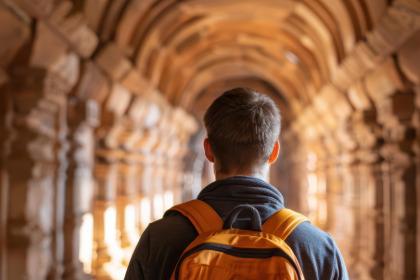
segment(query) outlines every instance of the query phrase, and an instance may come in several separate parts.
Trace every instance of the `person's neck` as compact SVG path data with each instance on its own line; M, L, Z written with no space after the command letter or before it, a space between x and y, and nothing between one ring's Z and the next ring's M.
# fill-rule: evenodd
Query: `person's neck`
M269 181L269 170L268 166L265 166L254 170L244 171L238 171L224 172L216 170L215 169L215 174L216 180L221 180L237 176L243 176L254 177L263 180L267 182Z

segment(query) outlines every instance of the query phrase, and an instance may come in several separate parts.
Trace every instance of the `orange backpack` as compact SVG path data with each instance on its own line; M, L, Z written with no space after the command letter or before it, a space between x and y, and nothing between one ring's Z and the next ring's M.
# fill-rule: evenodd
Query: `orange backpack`
M171 278L175 280L182 279L262 279L266 280L283 279L304 279L299 263L290 247L286 244L285 240L300 223L307 221L306 217L289 209L283 209L275 213L263 224L256 208L250 205L240 205L231 211L224 223L217 213L206 203L200 200L193 200L182 204L174 206L169 210L179 212L191 221L198 233L196 238L184 251L179 259ZM242 211L250 211L252 215L252 228L248 230L237 229L231 228Z

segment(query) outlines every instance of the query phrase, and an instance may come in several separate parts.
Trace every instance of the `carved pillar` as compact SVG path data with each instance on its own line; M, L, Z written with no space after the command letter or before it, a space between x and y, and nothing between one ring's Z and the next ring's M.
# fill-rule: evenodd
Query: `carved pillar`
M152 188L153 166L152 164L153 160L153 156L150 152L146 151L143 152L144 160L142 160L142 164L143 170L141 179L142 191L142 198L146 198L147 203L143 204L143 207L148 207L149 211L148 215L152 222L153 216L153 198L152 193L153 195ZM147 226L144 222L143 227ZM144 215L141 212L140 215ZM144 219L147 216L143 216Z
M182 142L180 149L185 150L184 155L182 162L184 169L182 173L178 175L180 182L182 190L181 196L181 200L185 201L190 200L196 198L201 189L209 183L211 182L211 176L208 176L208 174L203 174L203 169L206 165L210 166L203 152L202 142L204 138L204 131L202 130L195 134L189 142ZM211 174L213 173L213 170L210 170Z
M117 233L117 237L119 240L119 244L121 248L127 248L130 244L126 227L125 211L127 206L129 205L129 198L127 194L126 188L128 188L128 184L130 184L129 179L130 168L129 164L123 162L119 164L118 173L119 173L117 187L116 199L115 203L116 205Z
M151 193L153 200L152 204L153 208L152 215L154 220L161 219L165 210L164 207L164 178L165 175L163 171L163 163L161 155L160 157L154 150L154 157L152 165L153 167L152 176Z
M389 185L390 193L388 197L389 201L389 234L386 239L389 243L387 246L385 276L389 279L415 279L418 260L416 258L416 217L417 213L416 188L416 167L412 144L415 139L415 133L411 123L412 118L414 111L414 94L411 92L396 92L388 99L383 100L380 106L380 121L384 126L384 133L385 143L381 150L381 155L384 157L387 164L384 176L389 176L386 181Z
M361 279L360 264L360 256L359 256L361 232L360 231L360 227L362 226L362 222L360 219L360 208L358 199L360 198L359 189L359 180L358 175L355 171L355 166L348 163L342 163L341 171L343 177L344 199L345 206L346 210L346 221L348 224L347 238L352 241L349 249L349 253L350 259L347 260L347 264L351 274L351 277L357 279Z
M117 225L120 243L120 246L123 250L126 249L130 252L137 241L136 236L139 236L136 227L135 207L137 200L137 181L137 169L135 163L130 161L126 160L124 162L120 163L119 168L120 177L119 175L116 203L117 219ZM130 258L126 258L122 261L128 262ZM128 263L124 264L128 266Z
M355 235L352 243L354 248L355 257L353 269L355 270L358 279L376 279L381 273L381 269L383 262L377 254L378 250L382 250L383 240L381 228L384 225L381 216L383 212L382 205L382 185L380 169L380 165L377 160L369 161L369 159L374 159L377 154L367 155L360 155L361 150L359 153L360 158L353 166L353 172L355 180L355 195L354 199L355 223L354 227ZM366 151L366 153L371 153L371 151Z
M417 251L416 255L417 261L417 278L415 279L420 279L420 265L418 265L420 261L420 165L419 167L420 161L420 62L418 52L420 45L420 32L418 29L406 43L399 49L396 57L400 72L404 75L404 79L408 82L407 85L414 94L414 113L411 121L413 128L414 140L412 144L412 149L414 156L414 163L416 167L415 184L416 194L417 192L416 201L416 237Z
M311 139L305 146L306 155L302 161L305 164L301 167L306 169L304 175L301 180L307 183L305 185L306 191L305 189L306 196L305 196L307 207L307 215L314 224L322 229L326 229L328 225L328 198L326 174L326 168L328 161L328 159L325 154L326 150L322 145L321 141L317 139Z
M7 159L7 170L10 188L8 193L7 240L7 255L8 279L44 279L47 275L52 260L51 243L52 235L55 167L54 150L55 123L56 119L53 111L38 108L38 104L43 100L44 80L47 74L43 69L22 69L14 73L14 77L9 92L15 111L12 122L13 139L10 148L10 153Z
M160 180L159 186L163 204L163 211L165 211L173 205L174 195L177 190L177 185L175 181L173 181L174 177L173 175L174 173L172 166L176 159L174 158L173 151L171 147L176 141L176 135L171 134L174 128L167 124L166 128L162 128L162 135L167 134L163 137L162 137L158 148L156 148L156 153L159 158L159 162L160 164L156 166L156 176L159 176Z
M417 261L420 261L420 139L420 86L418 83L415 89L416 97L415 105L416 103L416 111L413 120L413 122L416 128L416 140L413 144L413 149L415 152L415 162L417 170L416 173L416 187L417 197L416 195L417 203L417 229L416 227L417 233L416 237L417 251ZM420 279L420 266L417 264L417 279Z
M165 183L165 189L171 191L170 202L168 197L167 199L166 208L172 207L168 204L178 204L182 202L182 184L183 168L183 164L182 157L180 160L179 156L173 156L167 160L167 173Z
M363 270L364 266L361 262L361 257L360 255L363 248L361 243L364 229L361 229L366 226L365 222L362 218L362 214L363 212L361 202L363 190L361 188L361 181L364 181L359 177L362 175L359 171L360 167L359 163L357 161L352 163L347 163L345 168L346 172L345 178L346 184L345 186L346 190L349 194L347 202L348 203L347 207L351 210L352 224L352 235L350 241L352 239L350 253L351 251L351 259L349 264L353 279L366 279Z
M382 142L380 138L381 127L377 121L377 113L372 104L368 102L361 105L356 102L358 110L353 113L349 124L350 130L354 139L357 143L357 149L353 150L354 160L354 175L357 180L356 185L358 196L356 201L357 205L357 218L359 221L357 228L360 233L356 241L359 246L357 273L363 279L384 279L385 232L385 221L388 191L383 179L383 160L379 153ZM356 92L360 95L364 96L365 92Z
M359 279L383 279L384 253L384 235L385 229L384 220L386 193L384 190L382 166L382 162L378 154L377 148L372 147L368 149L359 148L353 152L354 159L349 167L350 173L352 177L352 186L350 202L350 209L353 220L351 227L348 232L350 235L347 240L351 240L349 249L351 254L348 260L352 277Z
M154 198L157 194L157 189L161 184L161 178L157 177L156 169L155 167L159 164L159 160L156 156L154 147L155 149L157 147L160 140L159 137L159 132L158 128L154 127L155 128L149 128L144 130L143 137L137 142L136 146L141 155L142 169L141 186L142 184L142 197L147 198L150 205L150 214L152 220L156 219L160 214L156 211L160 206L156 204L161 202L158 197Z
M162 179L161 183L164 206L165 211L176 203L179 203L181 199L181 187L179 179L180 179L178 172L182 172L183 167L180 159L183 156L180 154L179 144L177 136L173 131L174 130L178 129L175 123L173 127L167 126L172 129L172 132L168 129L167 134L162 140L159 146L158 152L160 155L159 175Z
M10 139L10 123L6 120L12 116L11 102L9 94L0 94L0 279L7 279L6 247L7 219L8 202L8 188L9 190L6 168L6 162L8 151L9 151L7 143ZM0 91L5 92L6 88L3 83L7 79L2 75L5 75L2 68L0 68ZM2 76L5 79L1 79Z
M67 164L66 159L66 155L68 147L68 144L66 140L67 126L65 122L66 114L65 104L61 104L58 114L59 131L58 134L58 140L55 144L54 150L56 163L54 186L54 202L53 207L54 211L53 244L53 263L49 274L48 279L61 279L64 270L63 257L64 253L63 249L64 241L63 237L64 215L65 195L66 173Z
M280 165L283 169L282 173L283 178L280 179L281 185L279 187L285 198L285 203L287 207L308 215L307 194L307 165L306 155L304 152L302 143L294 132L291 131L283 135L282 150L280 157Z
M352 193L348 195L347 201L352 205L346 210L348 214L340 214L346 217L345 224L336 225L340 232L344 230L345 236L334 234L334 236L343 239L343 245L339 247L345 252L351 252L351 254L345 257L352 277L359 279L383 279L385 229L384 218L386 211L384 204L386 200L386 187L383 182L383 177L382 164L377 157L377 153L371 150L365 151L359 150L353 153L359 157L349 168L353 183ZM348 223L347 216L353 217L352 222Z
M341 177L339 173L339 168L334 164L328 161L326 161L324 165L326 177L327 197L327 206L328 210L327 219L327 223L326 227L328 231L332 233L343 252L348 252L341 246L348 246L345 241L346 239L346 228L343 224L344 222L342 218L345 214L343 202L344 198L344 193L342 181Z
M388 170L389 174L390 193L389 197L390 209L389 239L387 259L387 265L388 273L385 275L391 279L414 279L416 265L415 246L415 240L416 206L415 197L416 193L415 186L416 169L414 163L409 158L395 160L394 158L389 164ZM402 151L395 150L391 147L387 145L383 148L389 150L385 153L393 153L392 158Z
M83 215L91 210L91 202L94 189L92 174L93 170L94 152L94 135L93 128L97 125L98 111L96 103L91 100L87 101L79 101L75 104L71 104L69 110L69 139L70 147L68 155L68 162L66 191L65 214L64 237L64 279L82 279L86 278L82 264L79 259L80 241L81 234L88 235L88 232L84 233L80 233ZM93 236L83 236L93 240ZM90 248L83 248L87 250Z
M64 224L64 214L66 178L67 160L68 145L67 136L68 131L67 118L67 96L72 86L63 76L59 75L49 74L46 85L47 86L45 94L46 100L50 101L42 108L45 110L55 105L56 111L56 130L57 128L56 141L53 146L56 169L55 167L54 200L53 207L54 211L53 234L53 263L47 279L61 279L63 274L64 268L63 260L64 256L64 234L63 230ZM64 71L78 71L76 63L76 68L65 69L67 60L63 64Z
M118 164L103 158L97 158L95 164L96 193L93 204L94 226L94 248L96 255L93 264L93 273L97 278L104 279L110 279L109 272L106 267L112 260L113 249L115 249L116 237L116 227L117 229L115 207L114 210L117 189L118 175Z
M322 133L320 150L323 151L324 156L322 157L324 160L327 195L327 223L328 230L334 237L340 247L342 253L351 275L353 270L351 265L354 258L352 249L354 248L349 240L352 240L355 220L353 205L353 186L354 182L351 171L348 158L344 155L343 146L336 134L330 130Z
M172 170L171 179L172 183L174 186L173 202L176 204L183 202L184 187L184 183L188 170L186 162L189 155L190 149L193 149L189 145L191 136L188 131L183 133L188 135L185 138L181 137L177 140L171 140L174 141L171 146L172 153L170 153L172 158L169 161L171 166L170 169ZM207 181L206 181L201 178L198 180L202 181L201 188L205 187L207 183L211 183L214 179L214 175L212 170L207 169L208 175ZM202 157L205 152L201 151ZM202 173L197 176L203 176ZM192 186L188 186L189 190ZM206 166L210 168L210 165Z
M137 214L136 218L137 228L141 234L147 226L151 218L150 199L145 192L147 191L144 184L144 177L147 172L147 159L143 153L139 153L137 159L136 163L137 167L136 192L137 193L136 197L137 201L136 205L137 209L136 214Z

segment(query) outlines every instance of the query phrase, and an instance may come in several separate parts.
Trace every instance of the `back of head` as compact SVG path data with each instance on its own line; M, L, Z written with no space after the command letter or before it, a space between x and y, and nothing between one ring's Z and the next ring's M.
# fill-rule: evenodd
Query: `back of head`
M265 163L268 159L272 151L274 144L280 135L281 122L279 110L272 99L251 89L245 88L236 88L226 92L214 101L208 109L204 117L204 122L207 130L209 142L215 157L218 161L219 165L219 171L224 172L230 172L234 171L239 172L252 169Z

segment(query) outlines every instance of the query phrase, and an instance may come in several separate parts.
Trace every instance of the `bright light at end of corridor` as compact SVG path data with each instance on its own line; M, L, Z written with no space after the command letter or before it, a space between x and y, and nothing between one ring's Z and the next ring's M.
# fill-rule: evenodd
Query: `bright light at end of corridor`
M86 213L88 214L83 215L82 222L80 229L79 259L82 263L84 272L91 273L91 269L93 253L93 215L90 213Z
M142 229L143 231L151 221L151 203L149 198L145 197L146 198L142 198L140 202L140 221Z
M164 202L162 194L155 194L153 198L153 216L155 220L158 219L159 219L163 216L164 212Z
M167 190L169 191L165 191L164 196L164 208L167 209L168 209L174 205L174 193L175 192Z

